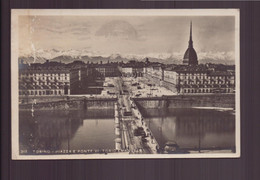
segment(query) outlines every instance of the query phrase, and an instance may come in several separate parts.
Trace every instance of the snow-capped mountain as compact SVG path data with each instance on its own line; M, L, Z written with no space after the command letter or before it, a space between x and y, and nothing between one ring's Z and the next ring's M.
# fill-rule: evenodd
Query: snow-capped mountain
M83 49L77 50L73 49L65 50L51 49L47 50L39 49L34 51L34 53L20 53L19 59L23 59L24 61L29 63L38 62L44 62L45 60L56 61L67 63L72 62L76 60L81 60L87 62L87 61L92 62L98 62L102 61L104 62L108 61L113 62L117 62L121 61L126 62L130 60L134 60L141 61L145 59L145 58L149 58L150 61L155 62L159 62L157 61L163 62L167 64L172 63L181 63L183 56L183 52L165 53L149 53L145 55L131 54L122 54L118 53L110 54L105 54L105 53L89 51L88 49ZM198 52L198 58L200 63L210 63L208 62L227 64L234 64L234 52Z

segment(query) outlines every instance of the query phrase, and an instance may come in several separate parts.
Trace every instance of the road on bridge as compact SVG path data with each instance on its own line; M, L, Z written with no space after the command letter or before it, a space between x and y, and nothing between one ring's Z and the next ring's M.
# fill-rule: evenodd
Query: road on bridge
M135 136L133 132L136 127L135 123L136 117L132 114L130 114L126 116L124 113L125 111L130 112L132 112L132 110L130 102L130 95L127 86L123 85L123 81L122 78L117 78L115 84L118 91L118 103L120 111L120 114L122 126L121 133L122 131L122 140L123 144L122 147L128 149L129 149L130 153L135 153L140 154L138 153L147 154L153 153L152 152L149 146L145 143L143 143L142 138L141 136Z

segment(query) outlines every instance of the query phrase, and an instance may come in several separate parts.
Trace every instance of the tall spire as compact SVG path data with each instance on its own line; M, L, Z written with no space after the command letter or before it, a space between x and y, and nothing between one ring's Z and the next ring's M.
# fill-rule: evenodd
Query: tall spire
M190 23L190 36L189 43L189 47L193 47L192 34L192 20Z
M188 65L196 65L198 64L198 60L196 51L195 50L193 47L192 34L192 20L190 23L190 33L189 44L188 48L185 53L184 56L183 60L183 64Z

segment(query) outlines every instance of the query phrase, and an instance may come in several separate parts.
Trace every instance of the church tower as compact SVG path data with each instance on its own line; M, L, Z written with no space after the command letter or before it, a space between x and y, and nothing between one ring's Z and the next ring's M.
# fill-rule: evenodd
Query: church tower
M197 53L196 52L193 47L192 34L192 21L190 24L190 36L188 49L186 51L184 55L183 62L184 65L198 65Z

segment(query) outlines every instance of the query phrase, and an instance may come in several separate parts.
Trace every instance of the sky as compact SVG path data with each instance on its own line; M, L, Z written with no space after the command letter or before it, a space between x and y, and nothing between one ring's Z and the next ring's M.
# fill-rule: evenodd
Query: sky
M157 54L183 54L188 46L190 22L192 21L193 27L193 44L196 51L201 54L209 52L219 54L230 54L234 53L235 43L235 18L231 16L209 16L205 17L193 16L141 16L137 17L125 16L73 16L19 16L19 51L20 55L33 53L34 51L55 49L56 50L85 50L91 52L95 52L101 55L118 54L132 54L136 55Z

